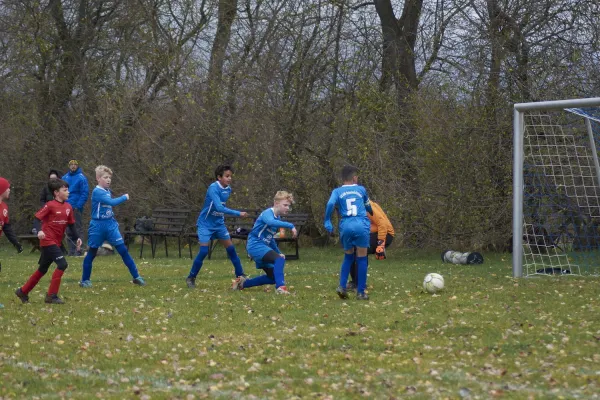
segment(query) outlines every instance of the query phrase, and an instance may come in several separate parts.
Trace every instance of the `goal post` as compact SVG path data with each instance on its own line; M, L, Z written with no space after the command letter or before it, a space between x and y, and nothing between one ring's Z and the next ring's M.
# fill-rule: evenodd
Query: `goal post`
M520 103L514 104L513 139L513 187L512 256L513 278L539 273L544 274L557 272L580 273L579 264L573 261L584 254L598 255L600 251L600 168L597 151L600 141L600 109L582 110L600 106L600 97L592 98Z

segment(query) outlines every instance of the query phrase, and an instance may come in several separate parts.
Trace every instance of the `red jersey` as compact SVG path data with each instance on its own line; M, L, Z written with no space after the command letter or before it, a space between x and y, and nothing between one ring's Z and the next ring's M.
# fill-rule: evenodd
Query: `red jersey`
M0 236L2 235L3 231L3 227L5 224L9 224L8 207L6 203L2 202L0 204Z
M46 237L40 241L40 246L45 247L45 246L56 245L60 247L66 230L67 226L75 223L75 220L72 207L69 203L52 200L46 203L43 208L38 211L35 215L35 217L42 221L42 230Z

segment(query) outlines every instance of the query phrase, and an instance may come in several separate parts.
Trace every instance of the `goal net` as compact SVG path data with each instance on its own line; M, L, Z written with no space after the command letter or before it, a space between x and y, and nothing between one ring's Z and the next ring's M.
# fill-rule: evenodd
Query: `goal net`
M598 160L598 150L600 146L600 98L515 104L514 139L513 276L600 274L600 166Z

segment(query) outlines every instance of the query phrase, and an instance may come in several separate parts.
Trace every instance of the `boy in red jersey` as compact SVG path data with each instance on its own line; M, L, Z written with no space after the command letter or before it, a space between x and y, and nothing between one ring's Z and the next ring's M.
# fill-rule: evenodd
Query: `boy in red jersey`
M44 207L35 214L35 218L41 221L42 229L37 233L40 240L41 254L38 262L39 267L22 287L18 288L15 293L23 303L29 303L28 293L36 286L39 281L47 272L50 265L55 262L57 267L52 276L49 288L45 299L45 303L56 304L64 304L63 300L58 297L58 293L62 276L68 265L63 253L60 248L64 234L67 229L70 237L76 244L79 251L82 242L75 227L75 219L71 205L66 202L69 196L68 184L60 179L51 179L48 184L49 189L54 195L54 200L47 202Z

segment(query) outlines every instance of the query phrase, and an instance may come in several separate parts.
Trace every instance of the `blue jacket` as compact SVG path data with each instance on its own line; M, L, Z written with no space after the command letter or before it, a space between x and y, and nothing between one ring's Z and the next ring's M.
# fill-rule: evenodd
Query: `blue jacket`
M69 184L69 190L70 194L67 202L75 209L82 210L88 198L89 194L89 187L87 179L83 173L80 167L74 172L70 171L61 178Z

